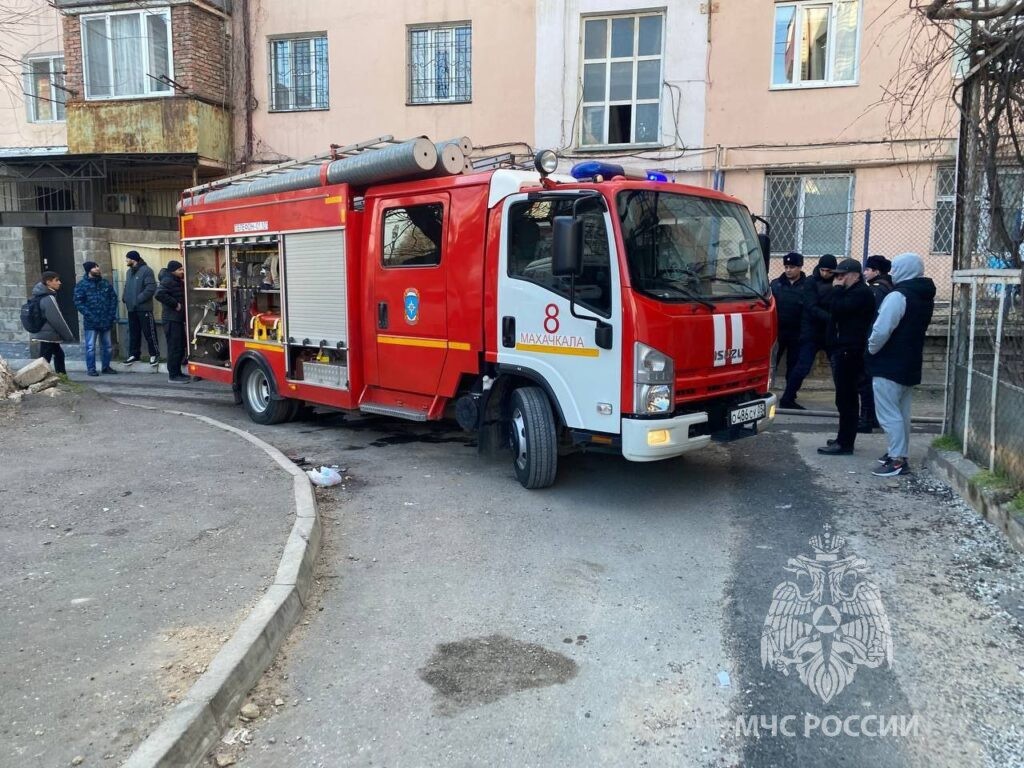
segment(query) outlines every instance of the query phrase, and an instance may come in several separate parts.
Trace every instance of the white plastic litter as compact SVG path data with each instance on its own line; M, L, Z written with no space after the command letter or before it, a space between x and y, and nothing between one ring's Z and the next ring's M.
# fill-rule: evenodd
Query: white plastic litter
M332 486L342 483L342 475L335 469L330 467L322 466L318 469L308 470L305 472L315 486Z

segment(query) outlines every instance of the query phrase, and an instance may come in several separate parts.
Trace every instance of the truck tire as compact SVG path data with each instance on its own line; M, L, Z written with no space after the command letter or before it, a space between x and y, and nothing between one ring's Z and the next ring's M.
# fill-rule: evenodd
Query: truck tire
M288 399L276 399L272 396L270 384L265 371L262 366L256 363L250 362L242 372L241 390L242 400L250 419L257 423L267 425L277 424L287 420L294 414L295 401Z
M529 489L546 488L554 483L558 458L556 426L550 403L544 391L538 387L524 387L514 390L511 399L511 438L513 465L516 476L523 487Z

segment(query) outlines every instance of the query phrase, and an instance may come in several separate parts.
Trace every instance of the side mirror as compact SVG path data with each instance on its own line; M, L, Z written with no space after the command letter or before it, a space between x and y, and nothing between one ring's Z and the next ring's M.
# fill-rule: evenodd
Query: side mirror
M758 235L758 239L760 246L767 273L770 268L771 240L769 235L765 233L760 233Z
M553 232L552 275L557 276L579 276L582 271L582 251L583 229L582 221L572 216L556 216L553 220Z

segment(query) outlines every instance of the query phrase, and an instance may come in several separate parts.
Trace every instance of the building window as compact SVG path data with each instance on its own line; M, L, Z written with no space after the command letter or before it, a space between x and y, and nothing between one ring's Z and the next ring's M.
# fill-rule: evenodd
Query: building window
M328 45L326 35L317 35L274 40L270 42L271 111L325 110L329 108Z
M438 25L427 27L414 27L409 29L409 63L408 100L410 104L459 103L470 102L472 97L472 31L469 23L449 25Z
M66 91L64 87L64 56L48 56L28 59L25 63L25 90L28 105L29 121L38 123L49 122L61 122L65 120L65 105Z
M808 0L804 2L775 3L772 76L772 86L776 88L855 84L858 76L858 58L860 6L859 0L835 0L823 2Z
M954 166L939 166L936 171L935 204L932 249L932 253L951 254L954 234L955 190L956 175Z
M771 225L772 253L800 252L807 256L818 256L828 253L841 257L849 254L852 218L853 175L849 173L794 175L766 174L766 217Z
M89 16L82 17L85 93L87 99L129 98L171 94L173 90L171 83L173 72L170 15L169 8Z
M441 260L444 208L439 202L420 205L389 209L384 212L383 223L382 263L384 267L437 266Z
M582 107L580 145L656 144L660 141L661 94L663 77L662 63L664 17L660 13L598 18L588 17L583 20Z

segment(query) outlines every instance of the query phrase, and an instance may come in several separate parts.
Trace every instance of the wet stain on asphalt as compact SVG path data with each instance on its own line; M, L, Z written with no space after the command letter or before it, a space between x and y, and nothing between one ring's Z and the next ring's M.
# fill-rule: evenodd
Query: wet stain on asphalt
M470 447L475 447L476 443L472 438L460 436L447 436L436 434L395 433L376 440L369 444L374 447L383 447L415 443L439 444L446 443L460 443Z
M437 714L451 716L469 708L489 704L516 692L566 683L577 675L578 667L574 661L563 654L551 651L540 645L520 641L501 635L491 635L486 637L472 638L438 645L433 655L418 672L419 678L435 689L437 702L435 708Z

